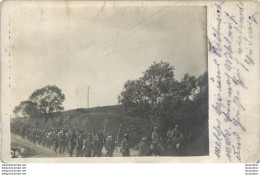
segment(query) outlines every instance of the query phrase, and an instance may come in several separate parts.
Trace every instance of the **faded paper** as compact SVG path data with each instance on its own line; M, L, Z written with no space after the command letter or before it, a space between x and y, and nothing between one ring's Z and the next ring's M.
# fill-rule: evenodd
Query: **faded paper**
M95 162L114 162L118 163L129 162L179 163L184 162L204 163L213 162L218 163L241 162L255 162L259 161L259 99L259 9L256 2L252 1L242 2L202 2L198 1L184 2L177 2L149 1L141 2L119 1L98 2L70 1L37 2L25 1L21 2L13 1L4 1L1 6L1 110L2 144L1 157L4 162ZM85 43L81 40L82 36L73 34L73 23L68 17L74 13L80 12L81 8L90 12L94 9L99 9L101 14L113 8L124 11L126 15L138 15L135 10L133 14L129 12L132 7L139 7L148 11L156 8L189 7L196 12L196 8L205 8L207 25L206 35L195 43L207 52L201 57L207 57L207 66L203 59L199 65L187 59L184 63L180 62L181 65L196 69L194 75L200 75L205 66L208 70L209 100L208 109L209 113L208 117L209 155L195 156L147 157L129 157L125 158L117 157L110 158L106 157L94 157L88 158L84 157L26 158L11 158L10 151L11 138L10 129L10 121L13 114L13 109L22 98L15 92L20 91L21 97L27 90L31 92L35 89L28 90L30 84L26 84L26 75L38 76L37 63L32 64L30 60L36 58L31 58L19 60L19 56L27 52L38 51L28 46L37 46L38 42L32 43L28 42L40 40L42 45L39 57L38 64L44 64L44 59L51 61L61 61L48 57L52 55L63 56L71 54L76 48L87 45L91 49L95 43ZM77 67L72 67L77 63L69 61L65 56L61 63L66 66L57 68L45 67L44 71L50 69L50 73L44 78L31 85L38 88L53 82L48 82L49 75L60 79L59 72L66 72L70 73L76 72ZM110 33L107 27L110 22L108 17L98 22L105 25L97 30ZM57 8L58 18L54 19L44 13ZM29 32L35 31L34 27L40 30L45 39L39 35L33 40L28 39L35 34ZM67 33L63 35L52 35L52 31L58 31L65 27ZM180 23L193 22L185 19L185 9L182 16L180 12ZM150 32L143 31L137 27L131 30L139 31L140 38ZM123 56L142 51L135 47L130 52L122 53ZM29 31L17 30L22 25L29 26ZM102 70L102 66L90 60L87 64L96 64L98 69ZM191 28L182 28L196 35L196 31ZM104 54L108 57L116 53L113 50ZM83 13L87 16L78 16L79 21L88 17L88 13ZM65 40L64 47L60 47L58 40ZM108 62L113 66L119 64L113 59ZM47 25L50 20L57 20L57 24ZM50 49L45 45L52 45L51 49L42 54L43 49ZM30 10L35 11L35 17L26 12ZM84 43L76 44L74 36ZM181 35L182 30L176 27L180 37L186 37ZM77 108L82 103L74 104L71 109ZM128 21L121 21L118 16L117 25ZM105 104L95 104L101 106L106 105L106 100L99 99ZM24 38L15 37L14 32L19 37L19 32ZM186 42L194 42L191 36ZM176 51L176 55L182 55L181 51ZM40 19L38 19L36 13L41 13ZM100 57L97 61L102 61L105 57ZM138 68L137 64L132 64L133 68ZM110 78L116 82L122 80ZM127 43L118 42L119 46ZM198 46L189 47L196 50ZM79 86L82 82L78 77ZM160 28L159 22L155 28ZM99 52L104 52L101 46ZM24 16L19 17L21 11ZM71 87L69 83L64 86ZM98 92L103 92L101 87ZM84 89L76 89L80 92ZM167 41L163 41L167 46ZM99 38L103 40L108 38ZM103 75L94 75L98 77Z

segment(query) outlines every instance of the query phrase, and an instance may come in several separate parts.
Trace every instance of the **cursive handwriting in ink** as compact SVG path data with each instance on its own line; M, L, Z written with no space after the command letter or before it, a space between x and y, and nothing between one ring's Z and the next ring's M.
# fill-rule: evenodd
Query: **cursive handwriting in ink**
M240 153L241 147L241 141L240 143L241 138L239 134L235 132L233 132L233 134L236 138L236 145L234 145L236 146L232 145L233 149L233 152L237 159L241 162L241 157Z

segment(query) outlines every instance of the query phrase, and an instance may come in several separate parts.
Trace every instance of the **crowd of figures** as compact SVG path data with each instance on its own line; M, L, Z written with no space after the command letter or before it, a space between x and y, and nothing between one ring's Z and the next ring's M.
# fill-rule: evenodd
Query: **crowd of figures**
M77 131L63 127L64 128L58 129L53 128L47 129L42 129L31 126L18 123L14 123L11 128L11 132L16 135L18 135L32 143L37 144L44 147L54 151L60 154L67 152L72 157L74 153L78 157L91 157L91 156L95 157L106 156L110 157L113 156L113 152L116 146L114 138L110 136L105 137L102 132L94 133L87 132L86 130L81 130ZM106 154L102 156L102 150L104 146L106 150Z
M71 157L75 155L77 157L100 157L102 156L113 157L114 150L117 149L117 140L112 136L105 136L102 131L97 133L93 132L89 132L86 130L80 130L76 131L73 129L69 129L65 127L58 129L52 128L46 129L42 129L28 125L20 123L12 123L11 130L12 134L18 135L23 139L46 148L54 151L59 154L64 154L62 153L68 152ZM163 139L160 135L158 131L158 127L154 127L149 140L148 137L143 137L140 142L133 148L138 150L138 156L148 156L171 155L168 153L179 153L183 150L182 147L183 135L179 130L177 123L172 130L170 127L164 139L166 144L162 144ZM120 145L120 151L124 157L130 156L129 139L128 134L124 134L124 137ZM101 151L105 148L105 154ZM14 147L13 151L17 151Z

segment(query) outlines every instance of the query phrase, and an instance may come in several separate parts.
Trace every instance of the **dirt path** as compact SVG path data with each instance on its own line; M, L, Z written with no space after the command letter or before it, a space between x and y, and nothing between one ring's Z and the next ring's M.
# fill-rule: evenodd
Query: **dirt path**
M11 135L11 146L19 147L23 148L24 151L23 152L21 155L23 156L21 157L38 157L36 158L43 157L66 157L70 155L68 154L58 154L53 151L36 144L34 144L26 140L24 140L19 136L15 135Z

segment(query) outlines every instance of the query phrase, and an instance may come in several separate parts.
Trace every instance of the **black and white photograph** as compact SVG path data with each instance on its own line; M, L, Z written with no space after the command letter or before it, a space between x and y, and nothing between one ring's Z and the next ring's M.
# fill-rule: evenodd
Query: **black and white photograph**
M11 56L10 98L10 133L11 138L10 147L10 154L12 158L38 158L79 157L89 159L93 157L127 157L166 156L170 157L203 156L209 156L209 129L208 81L207 6L108 6L101 6L65 8L65 6L57 7L41 6L25 7L10 16L10 26L18 26L14 30L10 30Z

